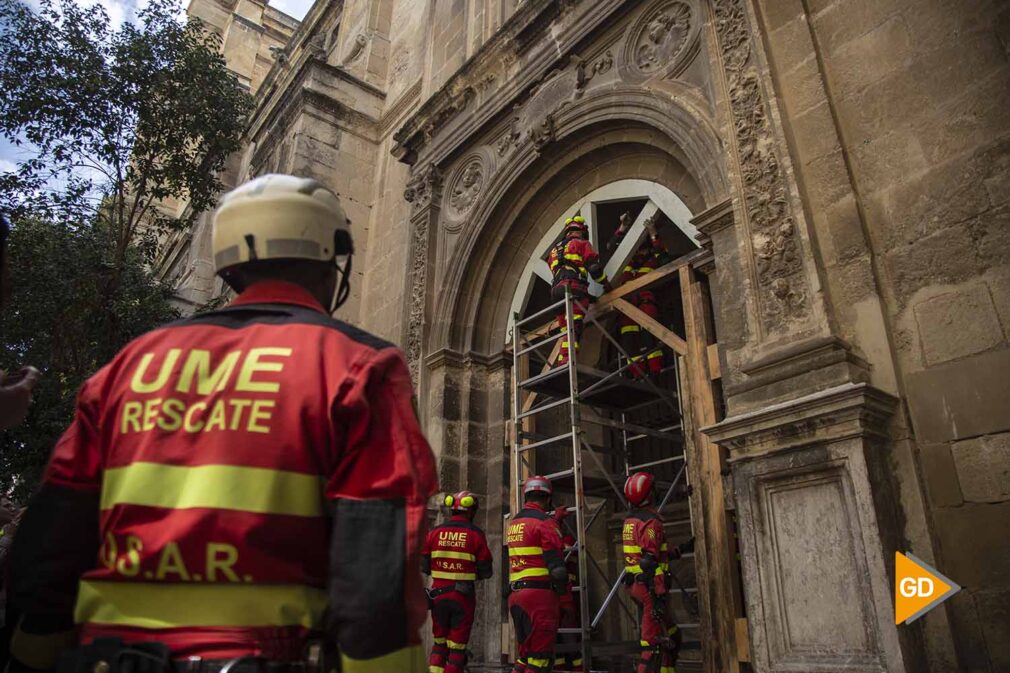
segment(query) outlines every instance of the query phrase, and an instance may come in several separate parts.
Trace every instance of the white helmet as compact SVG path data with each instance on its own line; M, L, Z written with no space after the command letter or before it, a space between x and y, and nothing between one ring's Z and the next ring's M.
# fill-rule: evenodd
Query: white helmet
M324 185L313 179L277 174L268 174L256 178L225 194L221 199L213 221L212 248L216 273L220 274L236 266L255 260L298 259L332 263L337 255L350 255L353 251L348 220L336 195Z
M316 180L280 174L268 174L254 179L236 188L222 197L213 221L212 248L216 272L237 290L241 290L229 276L228 272L248 263L261 260L301 260L333 263L341 276L329 308L331 312L344 303L350 292L350 278L353 243L349 230L349 223L336 194ZM337 256L347 256L342 268L337 262Z

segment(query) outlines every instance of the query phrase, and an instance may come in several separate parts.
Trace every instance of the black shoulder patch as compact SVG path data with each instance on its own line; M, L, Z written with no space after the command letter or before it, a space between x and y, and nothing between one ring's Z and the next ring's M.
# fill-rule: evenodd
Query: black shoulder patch
M518 512L515 518L530 518L538 520L545 520L549 518L548 514L539 510L528 508L524 508Z
M290 304L269 303L265 304L250 304L226 307L221 309L184 318L165 325L162 329L199 325L211 325L232 329L241 329L253 324L301 324L321 326L336 330L356 342L377 350L395 347L395 345L358 328L309 308Z

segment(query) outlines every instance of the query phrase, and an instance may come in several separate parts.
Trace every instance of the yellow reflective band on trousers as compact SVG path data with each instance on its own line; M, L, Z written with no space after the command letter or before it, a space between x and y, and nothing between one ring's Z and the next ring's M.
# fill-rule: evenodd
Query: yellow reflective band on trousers
M459 581L476 580L476 573L471 573L455 572L439 571L433 570L431 574L432 578L437 579L455 580Z
M620 333L622 334L634 332L639 332L641 328L637 325L625 325L620 328Z
M449 649L458 650L464 650L466 647L466 643L462 643L456 642L450 639L447 643Z
M437 559L441 558L448 559L454 559L476 561L476 555L471 553L449 551L435 550L430 553L431 559Z
M328 601L325 590L302 585L212 584L180 584L129 582L81 581L75 611L75 622L117 625L151 629L206 627L300 626L311 629L322 626L321 618Z
M518 571L510 572L509 577L509 581L516 581L536 577L549 577L549 570L545 567L536 567Z
M442 666L429 665L428 669L429 673L444 673L444 667Z
M201 508L226 509L257 513L318 517L324 515L322 479L315 475L262 468L228 465L178 466L146 462L138 462L124 467L108 469L104 472L101 496L101 509L105 510L117 505L136 505L176 509Z
M531 657L528 657L526 662L528 666L532 666L541 668L545 668L551 664L551 659Z
M353 659L341 654L341 673L424 673L428 668L421 645L399 650L390 654L367 660Z

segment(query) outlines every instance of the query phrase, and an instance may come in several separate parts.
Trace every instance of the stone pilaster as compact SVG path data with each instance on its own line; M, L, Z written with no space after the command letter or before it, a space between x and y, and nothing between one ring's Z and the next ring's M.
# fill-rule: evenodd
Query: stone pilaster
M406 327L405 350L413 381L418 390L423 390L420 366L424 341L427 333L427 316L431 315L431 288L434 278L433 270L443 181L441 171L434 163L415 169L404 193L404 198L412 205L410 219L411 236L408 322Z

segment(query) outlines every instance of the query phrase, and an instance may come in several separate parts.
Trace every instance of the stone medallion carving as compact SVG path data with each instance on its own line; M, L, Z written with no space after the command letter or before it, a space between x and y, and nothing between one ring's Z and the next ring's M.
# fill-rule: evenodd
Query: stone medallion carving
M447 212L449 216L455 219L461 219L472 209L484 185L486 171L482 161L478 156L465 161L462 168L453 179L448 190L448 203Z
M691 4L678 0L661 4L644 16L630 34L625 54L625 60L633 72L646 76L651 76L682 60L690 53L689 47L694 40L697 32L694 25L698 22Z

